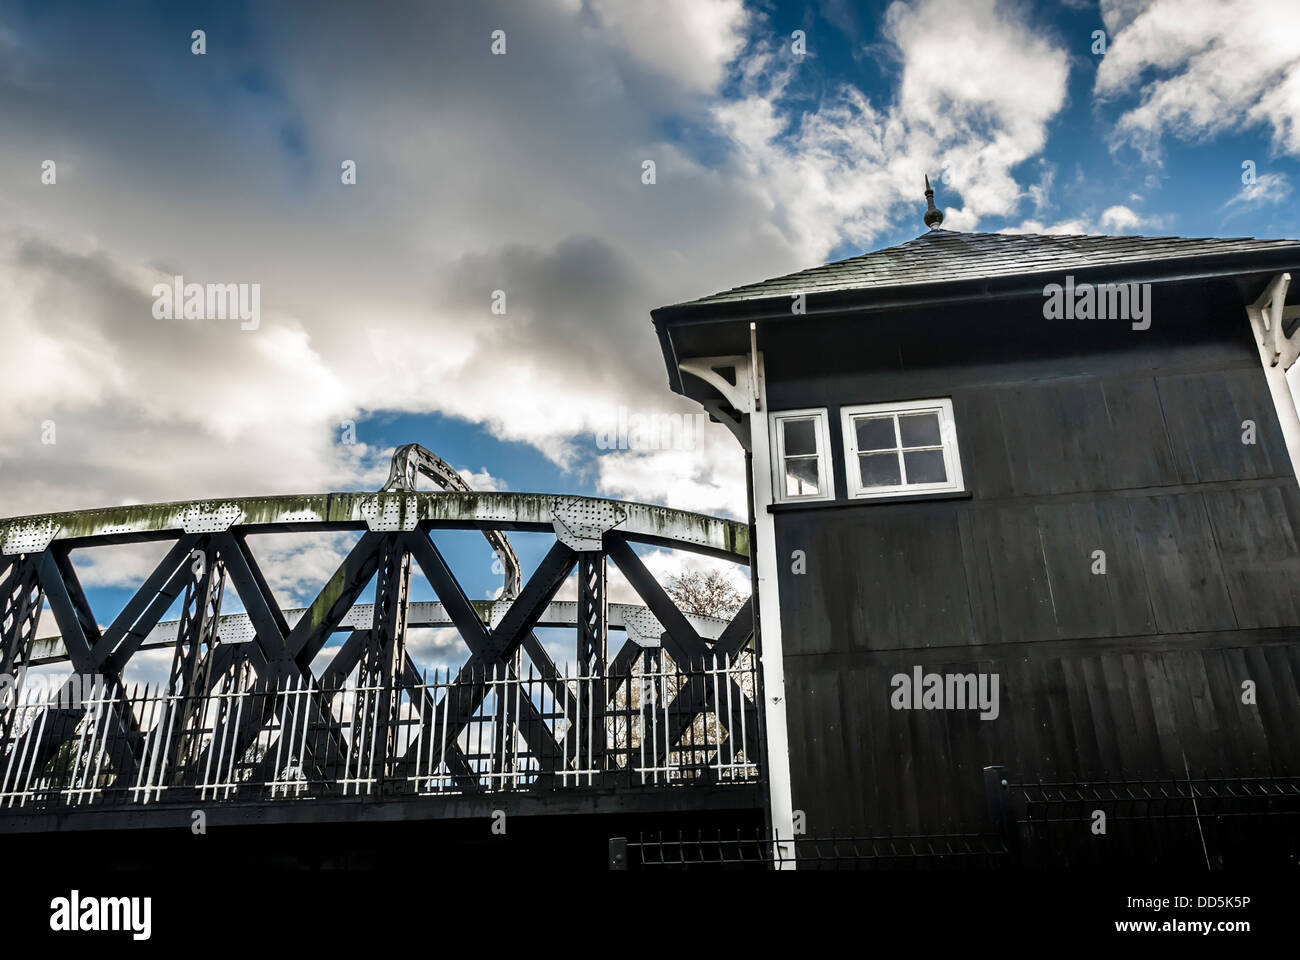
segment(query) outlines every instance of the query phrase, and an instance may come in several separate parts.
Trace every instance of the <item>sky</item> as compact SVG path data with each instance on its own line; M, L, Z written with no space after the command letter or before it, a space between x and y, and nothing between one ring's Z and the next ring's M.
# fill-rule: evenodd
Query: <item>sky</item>
M607 449L601 440L620 417L699 413L669 390L650 309L901 242L922 233L923 176L930 175L948 229L1015 232L1300 237L1300 5L1291 0L1067 0L1039 3L986 0L804 0L487 0L415 3L244 2L103 4L0 1L0 516L183 499L379 488L395 444L418 441L484 489L605 496L743 518L743 452L723 426L655 438L643 449ZM286 605L308 602L347 548L349 537L282 537L258 555ZM258 322L157 316L155 283L257 284ZM161 550L133 547L76 556L97 615L107 622ZM485 542L450 537L444 550L473 597L499 587ZM697 562L652 551L647 560L661 577ZM525 537L520 546L526 572L547 546Z

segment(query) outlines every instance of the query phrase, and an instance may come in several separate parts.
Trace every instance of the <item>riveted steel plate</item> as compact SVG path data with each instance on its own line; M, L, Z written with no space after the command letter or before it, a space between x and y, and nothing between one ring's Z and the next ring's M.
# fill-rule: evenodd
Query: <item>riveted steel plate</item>
M418 497L396 494L384 494L361 501L360 509L369 530L376 532L394 532L415 530L418 525L420 517Z
M557 539L575 551L599 551L602 547L603 534L617 526L626 519L627 514L621 507L609 501L572 497L557 497L552 507L553 525Z
M11 524L6 530L0 550L4 555L14 555L28 553L38 553L44 551L54 537L57 525L53 518L33 518L25 522Z
M181 516L182 529L186 533L201 533L224 532L243 514L240 507L231 503L214 504L206 503L194 503L185 507Z
M658 648L662 646L662 636L665 631L660 621L645 609L627 609L624 615L624 623L629 639L644 648Z

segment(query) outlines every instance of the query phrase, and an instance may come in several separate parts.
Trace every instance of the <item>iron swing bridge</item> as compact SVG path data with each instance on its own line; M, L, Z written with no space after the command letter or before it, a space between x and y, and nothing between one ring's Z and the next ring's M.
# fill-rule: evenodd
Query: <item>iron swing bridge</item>
M758 807L761 761L758 681L749 603L730 620L683 613L632 549L643 544L749 563L746 525L650 505L579 497L472 491L443 461L413 444L399 448L382 491L170 503L0 519L0 676L21 677L32 668L66 663L74 671L61 688L38 697L13 688L0 704L0 833L49 829L50 823L96 828L170 823L200 802L242 823L357 818L357 806L435 818L479 815L509 793L517 810L540 814ZM360 531L362 535L310 605L297 611L278 606L248 541L255 534ZM76 550L151 541L172 543L161 561L107 627L100 627L70 558ZM430 535L447 529L480 531L500 560L505 582L498 601L471 602ZM454 626L467 650L459 670L420 671L407 650L408 629ZM510 531L551 532L556 539L526 582L507 536ZM169 680L156 686L123 682L133 656L172 648ZM571 628L576 636L576 665L557 667L534 631L549 627ZM606 570L612 560L642 603L609 603ZM418 569L439 600L413 603L410 581ZM45 606L58 624L59 636L36 639ZM576 570L577 601L556 601L556 593ZM420 474L444 487L432 492L415 489ZM245 612L222 613L233 589ZM357 602L373 581L374 602ZM180 617L162 620L180 599Z

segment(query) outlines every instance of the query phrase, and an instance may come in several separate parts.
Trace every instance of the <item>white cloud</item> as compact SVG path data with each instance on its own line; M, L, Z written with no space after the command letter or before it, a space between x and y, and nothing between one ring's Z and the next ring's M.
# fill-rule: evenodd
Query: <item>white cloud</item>
M145 543L93 547L76 550L70 555L82 588L107 587L128 587L137 590L163 558L171 544ZM58 632L57 626L52 628L54 633Z
M359 538L359 533L280 533L249 536L248 541L249 549L262 572L278 605L283 609L300 608L311 603L337 569Z
M264 318L261 330L242 332L236 321L155 321L147 294L155 275L103 251L83 256L34 235L0 235L0 340L23 346L23 360L7 369L7 416L0 420L0 478L12 514L120 503L379 485L379 467L369 446L336 444L335 423L358 414L344 387L345 365L334 367L311 347L308 331L292 317ZM47 420L54 425L53 443L44 443Z
M1096 221L1089 215L1070 218L1049 224L1037 219L1026 219L1018 225L1005 227L996 232L1007 234L1070 235L1116 235L1141 228L1164 229L1164 220L1159 217L1140 214L1125 205L1113 205L1104 209Z
M136 684L148 684L158 688L165 688L169 683L172 663L175 655L174 649L138 650L128 661L122 676L123 683L129 687Z
M1271 172L1258 175L1252 183L1243 185L1240 191L1224 205L1224 210L1235 210L1239 212L1258 208L1268 204L1280 202L1290 194L1292 189L1289 179L1284 173Z
M845 87L818 109L804 113L793 131L787 131L783 100L790 78L789 67L769 52L754 61L767 68L756 73L745 96L717 104L714 119L736 144L739 164L757 196L772 211L771 220L807 262L821 258L840 242L866 243L890 226L899 203L916 215L922 173L933 173L962 196L963 206L947 212L945 226L972 229L981 217L1014 212L1023 192L1010 171L1044 147L1047 125L1063 106L1068 69L1066 53L1025 17L1020 6L988 0L923 0L914 4L895 2L886 12L884 33L901 65L901 81L895 103L876 106L854 87Z
M485 467L476 472L463 468L456 472L468 483L471 488L477 491L502 491L507 490L508 486L505 481L492 475Z
M997 232L1004 234L1070 235L1080 235L1097 232L1088 221L1075 218L1054 223L1050 225L1038 220L1030 219L1024 220L1017 226L1010 226L1002 228Z
M714 90L724 77L726 68L743 49L750 14L740 0L661 0L655 3L629 3L618 0L587 0L587 4L596 14L602 29L601 42L614 42L619 50L643 66L692 90L707 92Z
M201 76L190 61L139 55L165 43L147 24L115 43L87 45L83 38L121 26L92 13L74 27L56 19L0 67L0 182L7 183L0 254L0 339L22 345L22 361L6 367L8 406L0 427L0 484L7 514L201 497L379 487L389 454L366 433L366 411L436 412L485 425L496 437L530 443L563 467L583 467L584 439L620 405L696 414L698 407L669 393L648 315L652 307L810 265L845 240L866 243L890 226L900 203L919 221L920 174L945 170L963 205L949 210L949 226L973 227L982 215L1009 213L1023 194L1010 170L1039 151L1065 95L1066 53L1008 2L928 0L890 6L883 31L903 69L895 101L875 104L850 87L813 106L785 96L794 61L759 37L764 21L736 0L674 0L674 7L557 0L544 4L468 4L451 32L431 8L338 10L329 17L303 16L290 5L258 6L243 55L211 55ZM704 451L607 454L593 469L602 493L736 515L744 509L743 453L720 426ZM260 282L263 320L255 332L231 322L154 321L149 310L151 284L177 272L199 282ZM728 142L705 163L687 145L665 142L664 116ZM43 188L33 176L49 143L60 143L60 184ZM509 12L509 55L492 58L485 38ZM340 186L339 158L358 161L357 186ZM140 159L159 129L169 130L157 162ZM359 420L357 445L338 443L342 420ZM263 64L258 93L245 89L250 60ZM641 161L656 159L658 184L640 184ZM44 420L57 422L58 444L39 443ZM495 289L507 292L506 315L489 310ZM730 69L739 77L740 93L720 85Z
M453 671L459 668L469 656L470 651L463 641L457 629L453 627L439 627L437 628L411 628L407 633L406 649L411 658L418 666L429 669L450 667Z
M1122 233L1142 226L1146 221L1129 207L1122 205L1115 205L1103 210L1099 222L1102 230L1114 233Z
M1142 5L1129 0L1102 0L1102 17L1110 36L1109 48L1097 71L1094 92L1102 100L1113 100L1137 92L1140 102L1124 110L1116 125L1116 143L1132 143L1149 159L1158 159L1160 138L1168 133L1186 140L1259 126L1269 129L1276 149L1300 157L1300 130L1295 121L1300 112L1300 8L1291 0L1157 0Z
M604 454L598 461L598 489L603 495L643 502L656 502L677 509L742 518L746 511L744 469L744 459L731 436L719 424L706 434L707 441L691 450L625 451Z
M1040 179L1028 188L1026 193L1034 205L1035 213L1040 214L1046 209L1053 205L1052 190L1055 181L1056 167L1052 164L1045 161L1041 164L1041 171Z

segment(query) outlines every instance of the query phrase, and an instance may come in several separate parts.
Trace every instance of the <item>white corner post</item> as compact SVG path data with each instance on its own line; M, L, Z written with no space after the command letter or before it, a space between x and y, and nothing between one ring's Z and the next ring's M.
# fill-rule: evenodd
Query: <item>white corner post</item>
M751 326L751 354L746 355L685 360L678 365L681 370L701 378L718 389L737 412L744 414L748 423L748 446L751 452L753 504L755 526L754 563L762 651L760 665L763 679L766 762L771 822L776 840L776 868L795 870L794 818L785 691L781 616L774 517L767 508L774 502L772 467L763 362L763 358L754 345ZM724 369L734 369L735 385L717 372Z
M1280 273L1274 277L1258 300L1246 307L1253 334L1295 475L1300 481L1300 419L1286 373L1300 355L1300 338L1286 336L1284 328L1287 320L1300 316L1300 307L1285 307L1285 300L1291 279L1289 273Z

